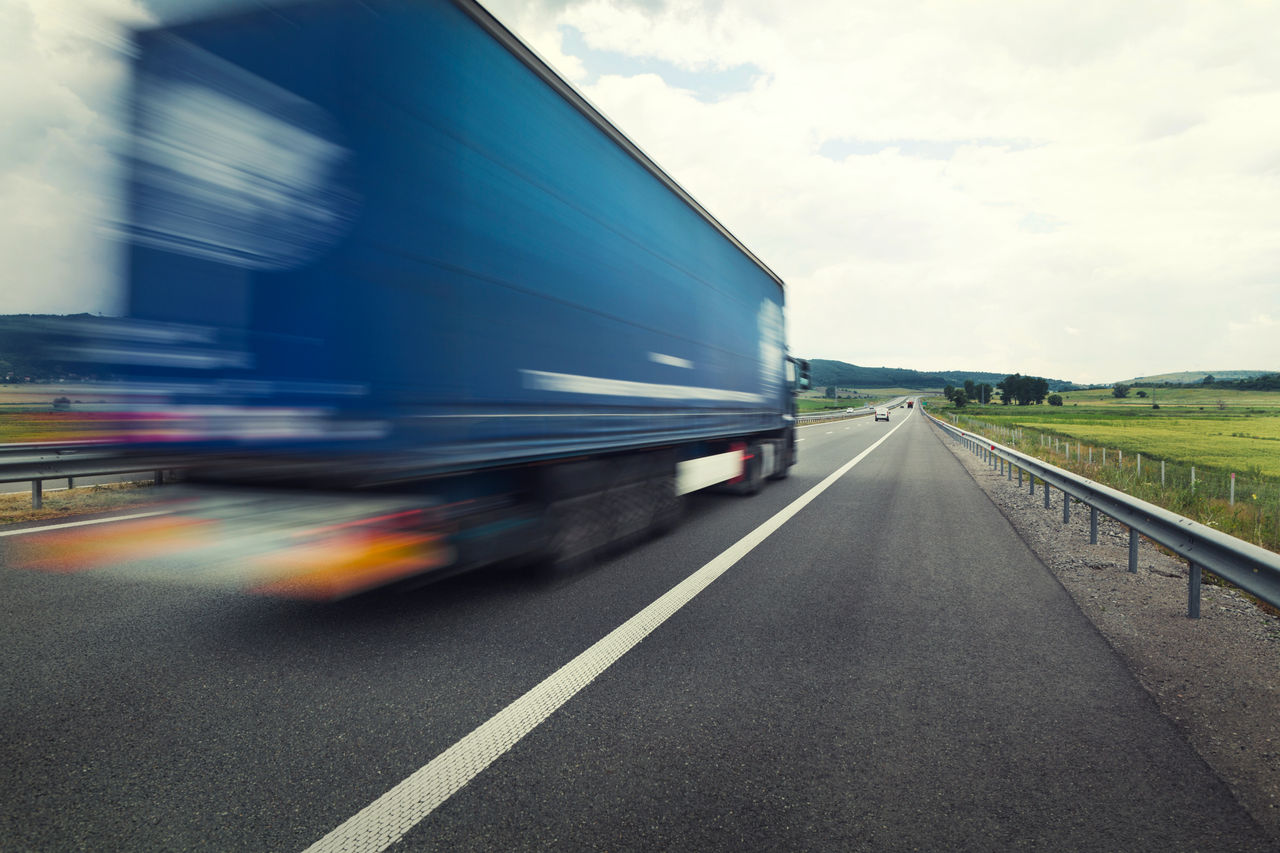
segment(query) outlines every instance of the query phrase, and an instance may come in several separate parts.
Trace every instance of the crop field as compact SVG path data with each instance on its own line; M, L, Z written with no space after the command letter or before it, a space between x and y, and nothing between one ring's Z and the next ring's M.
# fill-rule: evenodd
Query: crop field
M94 386L20 384L16 385L0 385L0 443L19 443L99 438L112 434L118 425L110 411L120 399L111 389ZM56 411L54 400L65 397L70 408Z
M1223 407L1228 410L1243 408L1262 408L1280 411L1280 391L1238 391L1199 386L1191 386L1183 388L1143 387L1132 388L1128 397L1116 399L1108 389L1097 389L1085 391L1063 392L1064 408L1086 405L1120 409L1151 410L1154 403L1163 409L1170 406L1209 410ZM1137 396L1140 391L1147 394L1146 398Z
M1280 410L1192 411L1169 408L1158 411L1097 408L997 407L965 408L965 415L1001 426L1045 433L1097 448L1107 448L1157 459L1181 462L1242 473L1256 470L1263 475L1280 479Z
M1153 409L1149 398L1136 404L1131 400L1097 399L1098 392L1064 394L1064 406L967 406L958 412L941 398L930 400L930 410L971 431L1040 458L1265 547L1280 551L1280 392L1232 392L1219 389L1154 389L1161 408Z

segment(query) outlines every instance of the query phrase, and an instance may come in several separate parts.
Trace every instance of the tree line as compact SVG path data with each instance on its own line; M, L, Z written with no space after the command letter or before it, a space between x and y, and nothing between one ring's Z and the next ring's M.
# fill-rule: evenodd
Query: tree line
M1026 376L1016 373L1006 377L994 386L984 383L965 382L964 387L959 388L948 385L943 390L944 396L957 408L962 408L970 402L983 404L990 403L993 398L993 392L999 392L1001 405L1030 405L1044 403L1047 399L1050 405L1061 405L1061 396L1049 394L1049 381L1043 377Z
M1199 384L1203 386L1233 390L1256 390L1271 391L1280 390L1280 373L1274 373L1234 380L1218 380L1211 374L1206 376Z

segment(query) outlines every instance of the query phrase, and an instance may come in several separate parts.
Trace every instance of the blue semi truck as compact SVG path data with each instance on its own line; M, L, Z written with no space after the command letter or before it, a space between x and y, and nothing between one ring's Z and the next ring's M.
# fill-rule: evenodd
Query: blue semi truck
M786 353L783 281L481 5L467 0L319 0L277 4L137 33L127 193L127 319L100 325L82 352L129 382L134 397L126 452L182 459L206 516L272 517L281 531L300 523L412 532L404 549L385 543L303 582L290 578L259 584L269 591L333 598L427 569L435 575L515 557L540 556L563 565L675 523L682 495L715 485L753 494L767 478L784 478L796 459L793 393L808 367ZM291 564L323 559L321 547Z

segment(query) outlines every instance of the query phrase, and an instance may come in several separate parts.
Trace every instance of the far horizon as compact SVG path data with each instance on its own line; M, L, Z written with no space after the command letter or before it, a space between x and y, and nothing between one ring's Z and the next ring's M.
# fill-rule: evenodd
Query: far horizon
M1280 373L1280 369L1221 369L1217 370L1189 370L1154 373L1123 379L1089 382L1059 377L1041 377L1053 383L1067 384L1084 387L1105 387L1117 384L1162 383L1189 384L1202 381L1207 375L1218 379L1236 380ZM1007 376L1018 374L1039 376L1032 372L1019 370L1007 371L972 369L923 369L899 366L893 367L882 365L872 366L836 359L815 357L807 357L810 362L821 361L863 370L878 371L902 371L934 376L983 374L1002 379ZM66 314L25 312L6 314L0 314L0 318L72 318L77 317L114 318L122 315L110 315L99 312L82 311ZM0 340L0 359L3 353L3 340Z

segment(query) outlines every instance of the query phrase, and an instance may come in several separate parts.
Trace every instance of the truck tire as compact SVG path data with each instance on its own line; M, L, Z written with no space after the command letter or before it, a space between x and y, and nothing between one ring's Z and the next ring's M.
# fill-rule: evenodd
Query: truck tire
M778 452L780 453L779 467L773 473L769 475L768 479L774 481L784 480L789 476L791 468L794 462L794 445L791 439L782 442Z
M602 510L604 506L595 494L557 499L546 505L542 521L547 529L547 543L542 561L547 569L556 574L569 573L587 565L608 539L608 522Z
M654 510L651 531L658 536L669 532L676 527L684 510L685 497L676 493L676 474L672 471L654 477L649 481L650 497Z
M742 479L736 485L736 492L741 495L748 496L756 494L762 490L764 482L763 459L760 446L752 443L747 450L747 458L744 463Z

